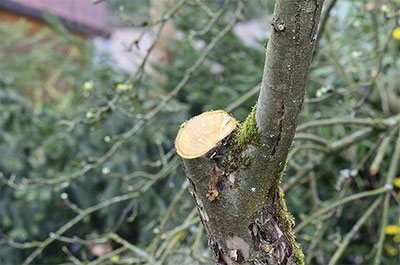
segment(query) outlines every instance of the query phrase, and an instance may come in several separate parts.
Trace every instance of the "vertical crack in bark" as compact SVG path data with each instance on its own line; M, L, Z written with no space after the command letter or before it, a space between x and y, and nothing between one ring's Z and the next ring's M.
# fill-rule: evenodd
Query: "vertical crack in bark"
M276 139L272 147L271 156L271 158L275 155L279 144L282 137L283 129L284 125L285 111L285 106L282 100L280 114L278 121L277 130L278 131L277 134Z

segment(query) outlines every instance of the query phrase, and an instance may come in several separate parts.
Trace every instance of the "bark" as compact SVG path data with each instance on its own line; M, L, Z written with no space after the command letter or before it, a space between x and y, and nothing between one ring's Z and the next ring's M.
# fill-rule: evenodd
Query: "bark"
M216 264L304 264L304 257L300 246L296 241L292 230L294 223L293 217L287 210L280 182L285 168L287 155L293 140L299 116L303 103L309 68L315 44L315 37L323 1L297 0L282 0L276 2L272 24L273 32L266 49L266 60L261 89L257 105L249 115L244 123L205 155L192 159L182 159L190 184L190 191L195 200L201 220L205 228L209 245L215 257Z

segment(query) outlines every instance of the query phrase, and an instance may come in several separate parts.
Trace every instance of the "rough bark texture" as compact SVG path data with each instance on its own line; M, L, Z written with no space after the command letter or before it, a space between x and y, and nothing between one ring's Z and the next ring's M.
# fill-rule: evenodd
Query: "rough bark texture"
M208 238L209 245L214 254L216 264L304 264L303 254L300 245L296 242L292 229L294 222L286 207L280 182L285 167L287 155L293 140L298 118L303 102L308 76L308 72L315 42L315 37L323 0L283 0L276 3L272 25L274 31L267 45L266 61L260 94L257 105L241 126L206 155L198 158L183 160L184 166L190 182L190 191L194 198Z

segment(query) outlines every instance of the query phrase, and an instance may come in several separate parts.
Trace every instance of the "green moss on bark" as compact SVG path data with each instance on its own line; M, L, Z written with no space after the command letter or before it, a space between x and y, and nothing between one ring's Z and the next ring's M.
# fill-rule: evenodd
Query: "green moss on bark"
M244 155L244 150L250 145L257 147L261 146L261 141L256 122L256 113L257 105L254 105L251 111L245 120L240 126L237 133L234 138L236 145L234 149L235 159L231 160L242 166L245 165L250 165L252 161L250 157L248 157L246 162L241 159ZM296 242L295 236L293 232L293 228L295 224L295 220L293 216L288 210L285 202L283 189L281 187L281 175L280 177L271 182L270 186L278 187L278 198L276 206L279 223L285 234L292 245L292 250L298 265L304 265L304 255L300 244ZM284 168L282 172L286 171Z
M223 168L225 173L229 174L234 171L247 168L251 165L252 161L252 157L248 154L245 151L245 145L241 145L237 143L236 139L233 138L230 143L226 148L226 152L224 156L221 157L220 163Z
M260 136L257 128L255 116L256 110L256 104L245 120L234 133L232 137L228 141L230 142L225 147L226 154L221 161L221 165L224 167L226 174L236 170L248 168L252 162L252 157L245 151L249 145L256 147L260 145Z
M254 105L251 112L250 113L245 120L240 126L237 134L235 138L236 142L241 146L245 146L249 145L258 146L260 145L260 135L258 131L255 115L256 115L256 110L257 106L255 105Z
M278 215L278 219L280 223L281 227L284 231L285 235L287 236L289 240L292 244L292 251L297 260L297 265L304 265L304 255L300 244L296 242L296 239L293 230L293 228L295 224L295 220L293 216L289 211L287 208L286 203L284 197L284 192L280 184L279 186L278 199L277 211Z

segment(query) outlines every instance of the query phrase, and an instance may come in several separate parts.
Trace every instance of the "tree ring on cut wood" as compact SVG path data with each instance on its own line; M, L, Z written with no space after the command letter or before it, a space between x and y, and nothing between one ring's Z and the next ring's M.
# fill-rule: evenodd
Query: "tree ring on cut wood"
M203 156L218 145L222 140L233 132L237 127L237 122L228 112L221 110L205 112L192 118L181 126L175 141L175 148L178 155L184 159L191 159Z

